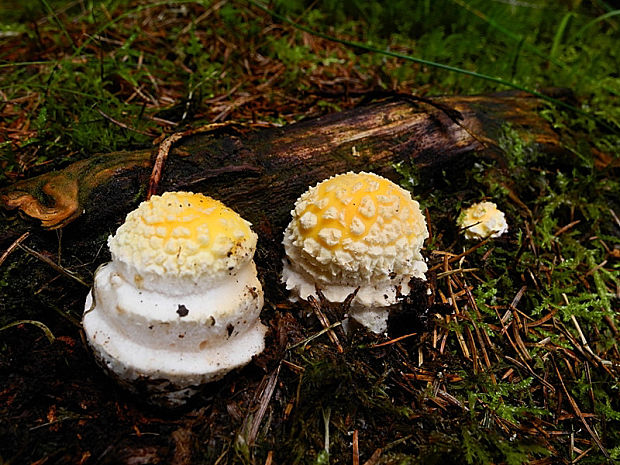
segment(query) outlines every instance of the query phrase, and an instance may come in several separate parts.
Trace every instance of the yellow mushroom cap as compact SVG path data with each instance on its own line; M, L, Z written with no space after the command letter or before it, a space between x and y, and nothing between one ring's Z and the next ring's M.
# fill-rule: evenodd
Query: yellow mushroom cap
M235 272L241 265L250 261L255 251L257 236L250 228L250 224L229 208L220 202L204 195L187 192L167 192L160 196L154 196L149 200L141 203L138 208L127 215L126 220L109 239L108 243L113 259L125 265L126 278L133 277L137 284L145 284L147 288L158 285L156 277L179 279L206 284L217 281Z
M406 281L426 270L420 251L428 232L418 202L412 199L410 193L387 179L371 173L356 173L350 172L329 178L306 191L296 202L291 221L285 232L284 245L290 264L285 267L284 279L291 290L295 287L295 278L289 279L291 270L323 288L327 286L368 286L382 293L385 287ZM299 295L305 299L307 293L302 290Z
M457 225L462 229L467 239L484 239L490 237L495 238L500 236L508 230L508 226L503 212L498 209L496 203L485 201L477 203L462 211L457 221Z

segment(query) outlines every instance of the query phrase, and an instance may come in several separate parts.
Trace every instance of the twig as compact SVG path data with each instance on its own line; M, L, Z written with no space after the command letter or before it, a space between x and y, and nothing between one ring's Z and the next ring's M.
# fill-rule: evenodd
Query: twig
M555 387L539 375L526 363L522 360L518 360L505 354L505 359L523 369L525 369L542 384L548 389L552 392L556 392ZM519 356L521 354L517 353Z
M604 260L604 261L594 267L587 272L583 275L584 278L593 274L597 272L607 264L608 260Z
M564 392L569 402L575 413L580 419L582 423L600 450L607 459L610 459L610 455L606 449L603 445L598 435L594 429L592 429L582 413L578 405L568 390L565 384L558 367L554 359L552 358L555 370Z
M51 331L46 325L41 322L34 320L18 320L1 327L0 326L0 331L8 329L12 327L28 324L36 326L40 328L44 333L50 343L54 342L56 338Z
M477 339L479 340L484 361L493 384L498 384L494 373L492 372L490 359L487 351L485 342L481 332L477 324L472 319L472 323Z
M429 234L429 236L427 244L431 244L433 243L434 237L433 232L434 234L431 218L430 213L428 208L425 208L425 212L424 210L427 225L427 229Z
M48 265L58 272L76 281L86 287L90 289L90 285L85 282L80 278L72 272L54 262L40 253L22 244L18 244L17 246L29 254L35 257L41 261Z
M454 256L448 259L448 263L452 263L470 254L479 248L483 246L489 242L492 238L487 238L464 252L460 254ZM439 263L428 270L429 272L434 271L440 268L445 263Z
M152 172L149 180L149 184L147 194L147 201L152 195L156 194L163 174L163 169L171 148L174 143L186 137L198 134L211 132L217 129L228 126L235 123L226 122L228 123L214 123L185 131L172 134L162 141L159 146L157 156L153 165Z
M323 327L327 332L330 339L336 346L339 353L343 353L344 350L339 341L337 336L331 327L330 322L322 311L320 304L314 296L310 295L307 299L319 321Z
M437 274L437 279L440 279L457 273L461 273L477 271L480 269L478 268L457 268L459 269L455 269L443 272Z
M248 444L252 445L256 439L263 418L275 389L277 382L281 365L280 363L275 371L269 376L267 383L260 397L260 401L258 410L255 416L253 417L252 422L248 436Z
M370 458L363 464L366 465L374 465L378 464L380 458L382 453L382 449L380 448L379 448L374 451L374 452Z
M385 346L393 344L398 342L404 339L417 335L419 333L410 333L390 340L370 346L370 348L376 348Z
M595 353L593 351L590 347L588 342L584 335L576 318L574 315L571 315L571 320L575 326L580 337L582 344L586 351L596 359L602 365L613 366L613 362L603 359Z
M352 447L353 451L353 456L352 461L353 465L359 465L359 444L358 431L356 428L353 433Z
M577 463L579 461L583 458L595 448L593 446L580 453L580 455L576 457L573 461L573 463Z
M466 285L464 288L470 303L474 309L477 316L482 321L482 316L479 309L470 287ZM488 334L486 331L482 331L481 333L484 337L486 344L494 350L495 347ZM476 327L475 323L473 327Z
M288 367L294 372L298 374L298 373L302 373L306 370L304 368L288 360L282 359L281 363Z
M519 348L524 356L526 360L532 360L532 357L527 349L519 331L523 326L516 310L514 309L512 310L513 318L513 322L512 326L513 330L513 334L516 343Z
M1 266L9 255L30 235L30 232L25 232L10 245L4 253L0 257L0 266Z
M614 210L610 208L609 210L617 225L620 227L620 219L617 215Z
M475 359L471 357L471 355L466 343L465 339L458 325L455 328L455 333L460 347L466 359L471 359L474 364L474 370L475 368ZM454 294L452 277L448 277L448 286L450 293L450 300L455 312L455 322L457 322L458 317L461 313L459 308L456 302L456 298ZM445 259L444 264L447 269L449 260L448 261L446 256ZM475 347L474 350L475 353Z
M297 347L304 345L304 346L308 344L308 343L324 334L333 329L339 326L341 326L342 322L335 322L328 327L323 329L315 334L291 346L287 347L287 350L291 350Z
M589 345L589 344L575 316L571 313L571 320L576 328L584 348L593 358L603 366L614 366L613 362L603 359L594 352ZM569 305L569 300L565 293L561 293L566 304Z
M435 373L429 370L424 369L411 366L407 366L415 372L411 373L401 373L405 379L412 379L416 381L420 381L431 382L439 381L451 383L463 381L463 378L459 375L452 373L445 373L443 372Z
M538 251L537 251L533 236L529 226L528 222L525 222L524 225L526 232L526 237L528 240L531 249L533 254L537 259L538 257Z
M146 200L150 199L157 191L160 183L163 172L163 168L171 147L173 143L185 137L185 132L173 134L167 138L159 145L158 152L149 181L149 185Z
M464 410L465 411L469 413L470 409L455 397L445 391L441 389L437 391L437 396Z
M562 227L555 232L554 235L556 237L560 236L562 234L567 231L581 222L581 220L576 220Z
M148 132L137 129L130 126L117 120L103 112L101 109L97 109L98 113L106 119L113 123L114 124L124 129L144 135L151 137L154 135Z
M545 323L551 319L557 314L558 310L559 309L554 309L550 311L551 312L538 320L531 322L526 322L524 323L527 328L533 328L541 325Z

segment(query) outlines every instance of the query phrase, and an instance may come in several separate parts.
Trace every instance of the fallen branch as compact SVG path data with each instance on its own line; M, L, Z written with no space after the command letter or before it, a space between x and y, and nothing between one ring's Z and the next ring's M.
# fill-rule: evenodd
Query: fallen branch
M422 100L395 98L281 127L257 129L247 125L215 124L170 135L155 149L97 155L77 162L63 169L18 182L0 191L0 206L9 209L19 209L25 216L39 220L44 228L57 229L76 223L75 229L68 228L66 236L77 230L80 236L98 235L110 229L109 223L118 224L137 203L152 194L170 190L199 191L222 200L256 225L263 225L265 230L279 231L285 226L294 200L309 186L334 174L349 171L371 170L395 180L399 177L394 168L397 163L414 164L419 170L456 169L470 154L497 157L500 152L495 143L507 123L515 128L526 141L538 143L542 150L559 152L563 150L556 134L548 123L538 115L539 100L522 93L512 92L503 94L462 97L440 97ZM0 232L2 241L12 241L32 226L31 222L23 221L20 228Z

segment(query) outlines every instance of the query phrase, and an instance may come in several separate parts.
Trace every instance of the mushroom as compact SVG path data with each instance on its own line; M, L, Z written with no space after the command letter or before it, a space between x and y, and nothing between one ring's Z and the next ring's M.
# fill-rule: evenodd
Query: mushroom
M86 299L83 326L88 342L100 364L124 386L133 391L146 393L152 403L173 406L182 405L202 384L217 380L233 369L243 366L264 349L265 326L261 324L259 316L263 303L263 292L253 260L257 239L248 222L220 202L204 195L185 192L168 192L140 204L108 240L112 261L96 270L93 288Z
M306 300L319 289L329 302L342 302L357 289L357 293L351 303L349 316L376 333L386 332L389 307L398 302L398 294L409 294L409 281L414 277L424 279L427 266L420 252L428 233L418 202L412 199L410 193L387 179L372 173L357 173L349 172L324 180L301 195L291 212L292 219L285 231L283 243L287 258L284 263L282 280L294 299L300 298Z
M503 212L498 209L495 203L486 201L477 203L462 211L457 220L457 224L464 234L467 239L485 239L489 237L494 238L501 236L509 229Z

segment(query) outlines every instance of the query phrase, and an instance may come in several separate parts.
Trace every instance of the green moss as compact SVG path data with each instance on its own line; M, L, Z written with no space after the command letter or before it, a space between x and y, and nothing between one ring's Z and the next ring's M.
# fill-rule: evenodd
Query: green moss
M430 314L428 326L406 328L418 335L382 349L371 348L375 340L349 340L339 355L322 335L306 348L287 352L287 360L303 368L303 375L283 370L257 441L250 445L247 432L222 412L214 418L229 421L214 433L202 431L195 438L205 463L265 463L270 450L276 463L351 463L351 431L359 431L363 462L382 447L382 463L521 464L556 454L558 461L570 461L566 431L573 431L579 441L591 441L578 419L560 420L557 411L572 412L557 374L595 427L614 458L620 457L620 410L616 372L581 349L581 330L592 351L603 360L617 362L616 343L618 264L611 252L618 246L618 225L611 212L619 215L617 166L620 138L612 129L620 126L620 89L617 15L606 15L605 2L487 2L480 0L361 2L283 0L271 3L277 11L319 32L493 76L534 89L567 86L575 92L573 105L598 119L545 103L540 112L564 142L564 153L548 153L527 138L528 129L507 125L499 129L500 159L473 160L437 173L421 172L415 165L397 164L402 183L430 214L434 233L423 254L442 272L444 253L458 255L476 245L459 234L455 224L462 207L488 197L506 212L510 231L451 264L453 273L431 281L435 303L467 289L452 301L461 314L447 322ZM0 143L0 183L5 184L100 152L149 147L155 137L216 120L266 121L277 125L356 105L373 89L424 95L461 94L506 90L499 83L328 42L297 30L242 2L209 3L181 1L141 3L131 0L45 2L28 0L0 6L0 54L3 127L17 130L18 137ZM20 319L33 319L66 333L68 316L78 320L85 291L19 249L0 267L0 327ZM529 359L517 345L513 328L517 317L532 326L519 332ZM43 251L55 251L58 245L53 235L33 245ZM602 463L605 455L595 447L579 463ZM63 263L86 274L91 264L78 263L68 252ZM418 367L438 377L424 382L411 376ZM560 436L546 444L544 434L522 433L536 427ZM3 213L1 233L11 238L12 219ZM226 412L230 395L226 392L219 408ZM292 415L285 421L283 411L292 402ZM465 356L462 343L479 351ZM483 336L489 364L481 353ZM446 381L448 375L460 377L458 382ZM319 330L308 325L305 336Z

